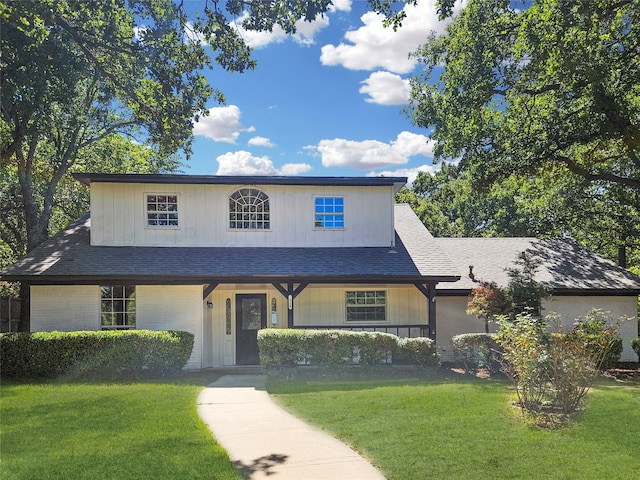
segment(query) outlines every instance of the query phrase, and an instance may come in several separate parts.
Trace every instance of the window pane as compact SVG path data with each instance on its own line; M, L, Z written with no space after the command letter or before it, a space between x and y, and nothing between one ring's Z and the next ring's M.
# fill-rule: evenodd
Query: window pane
M115 328L131 328L135 327L135 316L136 312L135 301L135 286L124 286L101 286L101 322L102 326L110 329Z
M270 228L269 217L269 197L264 193L257 189L240 189L229 196L229 228L236 229L266 229Z
M178 220L178 216L177 195L147 195L147 201L146 205L147 209L147 226L157 226L164 227L168 226L177 227L179 223ZM172 212L170 214L165 212Z
M241 328L244 330L259 330L261 327L261 314L262 302L258 300L242 299L241 305L242 311L242 317Z
M347 291L345 296L346 298L346 322L377 322L386 321L386 291Z
M103 312L101 316L101 322L103 326L110 326L114 324L113 321L113 317L111 313Z
M315 227L320 228L333 229L344 228L344 199L341 197L319 197L314 199L314 214L315 212L314 223Z

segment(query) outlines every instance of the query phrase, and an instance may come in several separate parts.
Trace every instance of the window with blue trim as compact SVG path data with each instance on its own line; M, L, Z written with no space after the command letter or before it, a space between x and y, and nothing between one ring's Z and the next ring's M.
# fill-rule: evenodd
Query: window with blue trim
M316 197L314 206L315 218L315 227L325 229L344 229L344 197Z

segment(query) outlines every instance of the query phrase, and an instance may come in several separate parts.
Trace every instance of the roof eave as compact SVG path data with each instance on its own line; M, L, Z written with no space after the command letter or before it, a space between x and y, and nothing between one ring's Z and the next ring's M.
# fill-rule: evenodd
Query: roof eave
M315 177L293 176L236 176L160 174L112 174L90 173L72 173L74 179L88 186L93 182L118 183L144 183L167 184L204 184L227 185L291 185L314 186L393 186L394 194L407 183L407 177Z
M640 288L618 288L604 289L600 288L589 289L583 288L579 289L575 288L553 288L551 295L554 296L640 296ZM471 291L469 288L453 289L442 288L437 290L437 294L440 296L466 296L470 295Z
M361 275L231 275L168 275L164 276L152 275L4 275L1 280L12 282L23 282L33 285L88 285L123 283L145 285L188 285L214 283L279 283L283 282L300 283L320 283L335 284L344 283L375 284L379 283L392 284L421 284L459 281L459 277L438 275L430 276L416 276L382 275L371 276Z

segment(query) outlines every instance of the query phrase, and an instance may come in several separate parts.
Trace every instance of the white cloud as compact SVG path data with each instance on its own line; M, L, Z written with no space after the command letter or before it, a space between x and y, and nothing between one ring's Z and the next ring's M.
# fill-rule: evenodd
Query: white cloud
M308 164L304 163L298 164L284 164L279 170L279 175L292 176L299 175L308 171L312 170L312 166Z
M352 0L333 0L331 5L330 7L330 11L343 11L347 12L351 11Z
M393 170L370 172L366 175L371 177L378 176L386 176L390 177L395 176L403 176L408 178L407 184L410 188L420 172L426 172L433 175L442 168L443 163L457 164L458 160L454 162L441 162L435 165L423 165L413 168L404 168Z
M408 80L404 80L398 75L383 71L379 71L371 74L367 79L362 82L364 85L360 88L359 93L370 95L365 100L370 103L374 103L382 105L401 105L409 103L410 88Z
M204 35L200 32L196 32L193 27L193 22L187 22L183 31L184 31L185 39L184 38L185 43L198 43L203 46L207 46L208 42L205 40Z
M271 141L269 138L258 136L252 138L248 140L248 145L255 146L259 146L271 148L276 146Z
M430 157L433 157L433 150L436 142L423 135L405 131L403 132L399 133L395 142L392 142L392 147L402 155L408 157L418 155L422 155Z
M224 154L217 157L219 165L216 175L296 175L311 170L311 166L307 164L286 164L280 169L276 168L272 161L266 156L257 157L246 151L237 151Z
M396 176L407 177L407 186L411 186L416 179L419 172L427 172L432 175L441 168L438 164L437 166L431 165L421 165L421 166L414 168L372 172L368 173L367 176L374 177L381 176L392 177Z
M199 136L203 136L220 142L235 143L240 133L244 131L251 132L256 129L253 127L244 127L240 121L241 111L236 105L231 105L227 106L210 108L208 117L200 117L199 121L194 125L194 135Z
M232 24L237 30L240 35L250 47L255 48L265 47L270 44L282 42L289 37L280 26L275 25L271 32L267 31L263 31L259 32L250 30L246 30L242 27L242 23L247 17L247 12L241 16ZM314 21L308 22L303 19L298 20L295 25L296 27L296 33L290 36L298 43L304 45L310 45L315 43L315 35L321 30L325 28L329 25L329 19L327 15L322 16L318 16Z
M413 52L426 41L427 35L432 31L443 33L448 21L439 21L435 5L435 0L422 0L416 5L405 5L404 9L406 16L402 26L396 32L391 28L383 28L383 16L372 12L365 13L361 18L363 25L358 29L349 31L345 35L346 42L335 45L326 45L322 47L321 62L325 65L339 65L352 70L371 70L377 68L383 68L394 73L408 73L415 67L416 59L409 57L409 53ZM456 8L461 8L459 3Z
M397 140L386 143L376 140L355 141L342 139L321 140L316 149L321 155L323 167L347 167L360 170L374 169L406 164L411 156L419 155L432 156L433 152L433 144L426 136L404 131L397 135Z

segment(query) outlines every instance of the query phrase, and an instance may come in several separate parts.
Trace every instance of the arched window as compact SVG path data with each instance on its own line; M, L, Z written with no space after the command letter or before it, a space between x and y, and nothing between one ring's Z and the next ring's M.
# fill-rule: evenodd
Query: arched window
M229 198L229 227L232 229L270 229L270 216L269 199L267 195L260 190L253 188L243 188L234 192Z

